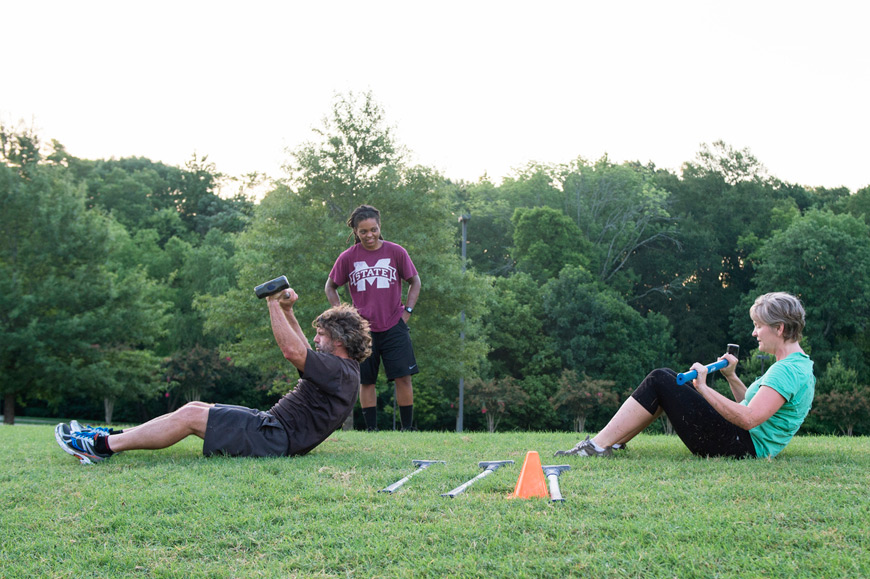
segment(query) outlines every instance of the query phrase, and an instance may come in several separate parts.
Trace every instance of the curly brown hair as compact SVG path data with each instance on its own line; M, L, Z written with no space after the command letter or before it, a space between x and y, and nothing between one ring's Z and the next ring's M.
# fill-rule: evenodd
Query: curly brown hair
M312 327L323 329L333 341L343 344L349 357L359 362L365 361L371 354L371 338L369 322L363 318L353 306L343 304L331 308L325 311L312 322Z

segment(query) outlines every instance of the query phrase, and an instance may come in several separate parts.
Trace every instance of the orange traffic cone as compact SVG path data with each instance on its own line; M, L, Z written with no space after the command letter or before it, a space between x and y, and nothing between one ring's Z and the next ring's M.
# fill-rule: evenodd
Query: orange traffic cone
M511 498L549 497L549 493L543 471L539 455L537 451L529 451L526 456L517 484Z

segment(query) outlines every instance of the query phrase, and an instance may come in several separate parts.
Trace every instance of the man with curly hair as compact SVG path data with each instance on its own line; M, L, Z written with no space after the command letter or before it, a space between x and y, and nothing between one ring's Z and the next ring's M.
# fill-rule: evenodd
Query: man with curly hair
M77 421L56 426L55 437L62 449L86 464L104 460L121 451L140 449L162 449L175 444L192 434L203 438L203 455L208 456L215 454L258 457L303 455L312 450L343 424L352 411L357 399L361 362L371 355L371 340L368 322L351 306L343 305L327 309L312 324L316 331L315 350L311 350L292 309L298 297L292 288L267 297L273 335L282 353L299 371L301 376L296 387L282 398L267 412L240 406L190 402L177 410L130 429L119 431L102 428L81 427Z

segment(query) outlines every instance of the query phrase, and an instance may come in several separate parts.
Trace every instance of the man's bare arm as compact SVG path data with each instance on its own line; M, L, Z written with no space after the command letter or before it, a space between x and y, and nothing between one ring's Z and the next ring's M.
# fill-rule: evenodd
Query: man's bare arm
M292 288L266 298L268 304L272 329L275 339L285 358L289 360L299 371L304 371L309 345L296 318L292 308L298 297Z

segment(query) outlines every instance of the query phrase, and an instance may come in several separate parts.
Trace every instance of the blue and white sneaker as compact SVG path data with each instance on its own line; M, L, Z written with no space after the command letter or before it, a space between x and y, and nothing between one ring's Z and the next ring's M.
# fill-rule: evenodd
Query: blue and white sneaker
M73 432L69 425L62 423L56 426L55 433L56 440L61 448L66 452L78 458L81 464L92 464L109 458L109 454L98 453L95 448L95 437L99 434L95 432Z
M121 432L109 427L94 427L88 424L88 425L83 426L76 420L71 420L69 425L70 430L75 433L80 433L95 432L108 435L121 433Z

